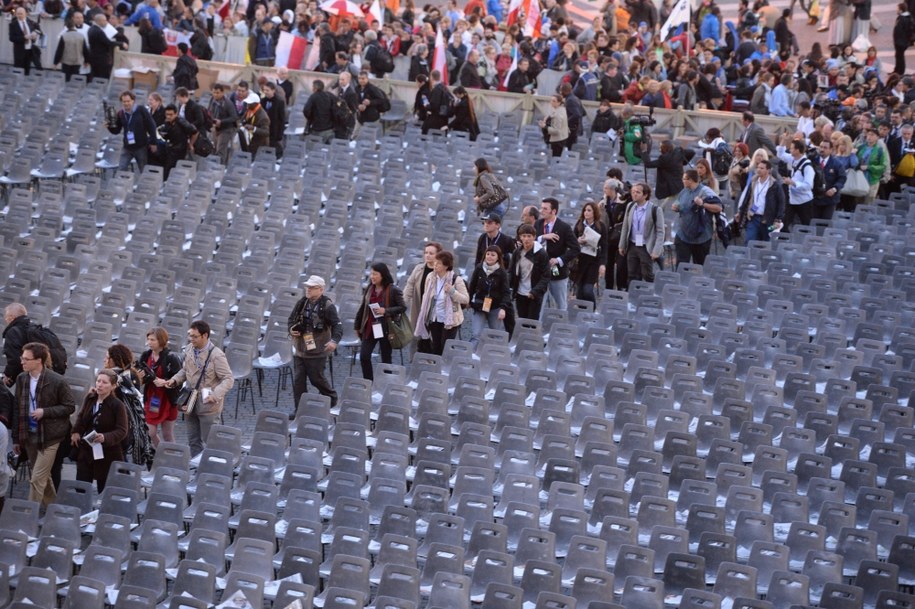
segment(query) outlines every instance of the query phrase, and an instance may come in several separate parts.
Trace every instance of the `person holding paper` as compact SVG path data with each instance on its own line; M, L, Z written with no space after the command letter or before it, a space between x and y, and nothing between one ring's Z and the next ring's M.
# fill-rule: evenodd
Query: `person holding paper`
M580 247L580 252L578 258L576 298L596 303L594 287L600 277L605 276L608 247L608 230L607 226L601 217L600 207L597 203L590 201L584 204L579 218L574 228L574 232Z
M116 461L124 461L125 456L122 445L128 434L128 417L125 404L114 395L118 380L118 374L112 369L101 369L97 375L95 387L89 391L79 412L70 437L71 445L74 449L71 454L76 453L76 480L96 483L99 494L103 492L111 464Z
M361 341L360 356L363 378L373 380L372 355L376 344L380 344L382 363L392 363L392 347L388 339L389 331L388 324L390 319L406 312L405 302L401 290L394 284L394 280L386 264L382 263L375 263L371 265L370 282L364 293L363 301L355 317L355 330Z
M470 305L473 310L471 343L475 347L484 328L504 330L504 321L512 309L511 291L509 287L509 278L503 262L505 258L500 247L496 245L491 245L486 248L481 261L474 270L468 289L471 299Z
M182 369L169 380L156 379L153 384L170 388L179 387L186 382L190 388L197 390L197 397L189 412L187 405L181 409L186 415L188 443L193 457L203 451L211 426L218 422L223 409L225 397L234 384L233 375L224 352L210 341L210 325L201 319L192 322L187 333L189 344L184 351L184 364Z

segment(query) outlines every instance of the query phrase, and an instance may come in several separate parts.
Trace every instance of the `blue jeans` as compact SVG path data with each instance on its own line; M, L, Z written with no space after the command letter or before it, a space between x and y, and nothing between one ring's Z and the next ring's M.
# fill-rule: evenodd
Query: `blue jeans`
M752 240L768 242L770 239L768 227L762 221L762 216L758 215L755 215L747 222L745 230L745 240L747 244Z
M567 310L569 279L564 279L551 279L549 285L547 293L544 298L543 305L543 309L541 312L541 319L545 308L555 308L563 311Z
M474 311L472 318L472 331L471 344L475 346L478 343L479 337L485 328L501 330L504 329L503 321L499 319L499 313L502 309L494 309L487 313L480 311Z
M147 163L148 154L146 145L136 148L129 148L125 146L120 153L119 164L119 170L124 171L129 170L130 166L131 160L135 160L138 166L139 172L142 172Z

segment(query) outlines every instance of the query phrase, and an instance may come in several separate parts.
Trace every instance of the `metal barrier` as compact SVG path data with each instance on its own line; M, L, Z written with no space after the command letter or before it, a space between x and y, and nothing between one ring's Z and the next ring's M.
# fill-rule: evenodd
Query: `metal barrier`
M702 136L711 127L719 128L726 140L735 141L744 130L741 113L709 110L692 111L656 109L654 113L657 124L651 131L663 133L672 139ZM520 125L528 125L545 115L549 109L549 96L522 94L495 91L469 90L478 118L488 115L520 115ZM274 68L206 61L198 61L199 69L211 71L219 82L231 84L244 79L254 83L260 75L275 75ZM115 68L157 70L161 81L173 71L177 58L116 51ZM415 98L416 84L411 82L376 78L373 83L380 87L393 99L403 100L411 109ZM291 70L288 77L294 84L295 92L310 91L313 81L319 79L326 81L336 79L332 74ZM757 116L756 120L769 134L786 129L794 131L797 119ZM599 105L595 102L582 102L589 117L593 117ZM647 114L647 108L636 106L637 111ZM617 112L623 107L619 104L613 104Z

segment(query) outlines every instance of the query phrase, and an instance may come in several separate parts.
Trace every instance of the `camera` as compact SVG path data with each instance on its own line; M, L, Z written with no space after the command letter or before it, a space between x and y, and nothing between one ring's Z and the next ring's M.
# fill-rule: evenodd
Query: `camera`
M106 123L109 129L113 129L117 128L118 122L117 110L112 106L110 106L107 102L103 101L103 105L105 116Z
M133 367L137 372L142 373L145 379L155 379L156 375L154 371L144 362L138 359L134 362Z
M748 168L750 163L750 159L744 159L738 162L738 166L742 167L743 168Z
M638 125L645 127L654 126L657 122L652 116L638 115L633 115L629 120L631 124Z

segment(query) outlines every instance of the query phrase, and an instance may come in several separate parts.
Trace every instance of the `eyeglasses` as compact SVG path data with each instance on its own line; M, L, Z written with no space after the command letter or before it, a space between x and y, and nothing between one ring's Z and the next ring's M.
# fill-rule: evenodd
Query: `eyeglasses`
M30 358L22 356L20 359L21 362L33 361L37 361L39 359L37 358Z
M197 333L188 333L187 335L189 339L197 339L203 336Z

